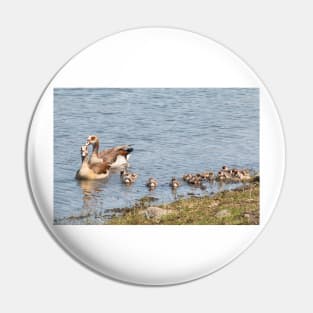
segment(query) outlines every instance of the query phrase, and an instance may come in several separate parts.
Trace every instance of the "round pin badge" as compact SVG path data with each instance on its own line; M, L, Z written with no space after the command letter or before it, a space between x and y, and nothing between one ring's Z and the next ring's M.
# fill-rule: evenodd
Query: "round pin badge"
M97 41L70 59L56 74L43 93L34 112L29 131L27 147L27 169L29 183L35 205L46 227L57 241L70 255L90 269L107 277L130 283L148 285L165 285L186 282L209 274L223 267L242 253L262 231L270 217L278 199L283 179L285 160L284 138L278 113L266 88L254 72L234 53L217 42L192 32L168 28L142 28L121 32Z

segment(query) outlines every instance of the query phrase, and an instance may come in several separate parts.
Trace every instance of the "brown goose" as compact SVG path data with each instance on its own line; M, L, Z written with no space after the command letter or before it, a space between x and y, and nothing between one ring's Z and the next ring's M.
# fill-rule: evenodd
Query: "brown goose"
M88 149L87 145L85 145L81 147L81 153L82 163L80 168L77 172L76 175L76 179L82 180L86 180L103 179L108 177L109 176L109 172L111 165L107 162L92 164L89 163L88 153Z
M93 149L89 162L91 164L106 162L112 163L110 168L118 168L122 166L128 165L128 160L130 155L133 150L133 148L132 148L128 145L117 146L112 148L103 150L104 151L99 152L99 147L100 143L99 139L96 135L92 135L87 138L86 146L92 144L93 148Z

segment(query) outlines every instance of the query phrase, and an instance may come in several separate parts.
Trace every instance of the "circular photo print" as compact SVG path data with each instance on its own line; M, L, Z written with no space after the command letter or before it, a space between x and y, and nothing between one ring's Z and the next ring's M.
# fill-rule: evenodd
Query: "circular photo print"
M44 223L59 244L77 260L89 268L110 278L137 284L157 285L174 284L189 281L209 274L224 266L245 250L261 231L270 217L279 195L284 173L284 141L278 113L267 90L253 71L234 53L212 40L191 32L166 28L144 28L122 32L98 41L75 56L57 73L44 92L36 108L29 131L27 151L28 178L34 201Z

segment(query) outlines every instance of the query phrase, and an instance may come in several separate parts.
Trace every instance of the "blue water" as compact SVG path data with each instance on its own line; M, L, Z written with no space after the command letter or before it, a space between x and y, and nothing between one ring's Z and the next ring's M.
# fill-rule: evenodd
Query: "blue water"
M218 171L222 165L259 170L259 90L252 88L245 89L241 88L188 88L178 89L174 88L164 89L160 88L120 89L110 88L94 89L81 88L77 89L54 89L54 211L55 223L103 223L111 214L109 209L130 206L143 196L150 195L158 198L156 204L172 201L189 193L200 194L210 194L222 188L231 188L231 185L208 184L207 189L193 188L184 183L174 194L168 184L172 176L180 177L189 172ZM122 185L118 174L112 174L108 181L89 181L79 182L74 179L76 171L80 168L80 147L92 133L100 137L100 149L123 144L132 144L134 149L130 159L131 171L138 173L139 177L135 184L129 187ZM150 193L145 186L146 181L151 175L159 181L159 186Z

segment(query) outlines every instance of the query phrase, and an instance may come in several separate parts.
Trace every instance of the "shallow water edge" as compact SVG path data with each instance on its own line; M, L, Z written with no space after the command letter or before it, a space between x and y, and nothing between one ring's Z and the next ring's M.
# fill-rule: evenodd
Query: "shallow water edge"
M120 225L124 224L133 225L178 225L182 224L187 225L195 224L218 225L238 225L259 224L259 176L254 176L249 182L233 184L231 189L218 191L218 192L205 195L196 192L190 192L188 196L177 197L175 201L161 204L158 201L159 199L149 194L141 198L133 205L129 207L108 209L104 214L96 214L92 211L62 219L54 220L54 225L91 225L89 224L98 225Z

